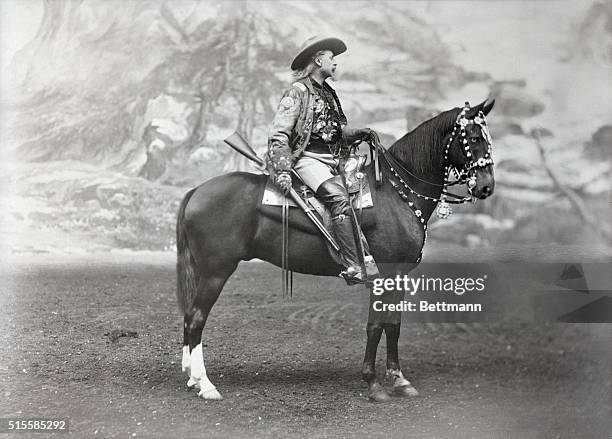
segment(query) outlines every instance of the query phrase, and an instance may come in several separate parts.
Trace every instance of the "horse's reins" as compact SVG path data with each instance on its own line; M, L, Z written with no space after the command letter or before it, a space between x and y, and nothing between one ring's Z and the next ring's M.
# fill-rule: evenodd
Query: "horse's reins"
M387 151L385 151L382 155L390 169L399 180L402 185L417 197L430 201L439 202L443 201L443 197L447 196L452 198L456 198L458 200L447 200L447 202L455 204L461 204L472 199L470 197L466 197L449 192L446 188L449 186L460 184L467 181L467 176L459 180L450 182L446 177L444 183L434 183L420 178L405 168L392 154ZM441 197L439 198L423 195L413 190L406 184L397 171L398 169L403 172L415 178L424 183L434 186L443 188Z

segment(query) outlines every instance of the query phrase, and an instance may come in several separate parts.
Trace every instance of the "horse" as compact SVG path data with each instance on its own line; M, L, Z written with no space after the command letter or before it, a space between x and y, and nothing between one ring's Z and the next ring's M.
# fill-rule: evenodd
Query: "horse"
M447 208L447 175L452 168L467 179L472 198L484 199L494 192L493 165L490 136L484 119L495 103L486 100L475 107L459 107L443 112L421 124L398 140L386 150L382 149L379 172L383 175L381 184L370 184L374 207L362 210L362 230L382 277L391 277L416 267L420 261L427 234L427 222L438 205L438 212ZM282 237L279 207L261 205L262 196L269 175L243 172L233 172L210 179L187 193L180 204L177 221L177 296L179 308L184 313L182 370L189 376L187 387L199 389L198 396L208 400L220 400L222 396L207 376L202 352L202 335L207 319L225 284L240 262L258 258L280 267L282 263ZM419 393L404 376L400 366L397 347L401 323L401 312L391 311L373 313L371 306L366 329L367 341L361 374L368 386L368 398L373 401L383 402L390 399L389 393L377 380L375 368L377 348L384 330L387 341L387 375L393 379L393 395L411 396ZM342 268L330 255L324 238L299 209L290 209L289 222L291 236L287 268L296 272L320 276L337 276ZM370 182L375 182L375 163L371 161L363 170Z

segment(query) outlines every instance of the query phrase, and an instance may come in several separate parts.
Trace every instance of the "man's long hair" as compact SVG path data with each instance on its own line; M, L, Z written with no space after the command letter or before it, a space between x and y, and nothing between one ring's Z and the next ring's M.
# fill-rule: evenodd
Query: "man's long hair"
M309 63L302 69L292 71L292 76L294 80L298 80L303 79L307 77L318 67L315 63L316 58L321 55L325 53L325 50L322 50L315 53L312 57Z

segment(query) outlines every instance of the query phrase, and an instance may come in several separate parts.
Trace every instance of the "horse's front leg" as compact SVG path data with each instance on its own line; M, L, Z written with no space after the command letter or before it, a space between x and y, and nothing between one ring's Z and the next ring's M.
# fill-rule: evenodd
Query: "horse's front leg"
M404 376L400 368L398 352L398 341L400 333L401 323L388 323L384 325L387 344L387 375L393 379L393 394L397 396L414 396L418 395L418 392Z
M378 323L373 323L369 322L366 327L367 337L367 341L362 372L362 378L368 383L368 397L371 401L380 402L385 402L389 400L390 396L380 383L377 381L375 367L377 349L383 330L383 326Z

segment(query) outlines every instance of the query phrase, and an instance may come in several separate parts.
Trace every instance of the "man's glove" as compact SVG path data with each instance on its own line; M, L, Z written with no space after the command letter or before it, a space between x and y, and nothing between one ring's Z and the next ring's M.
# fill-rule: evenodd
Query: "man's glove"
M361 138L361 140L365 142L370 142L377 141L379 138L377 132L369 128L364 128L360 130Z
M364 128L360 130L360 135L361 141L367 141L371 139L373 131L369 128Z
M279 172L276 174L275 181L276 183L285 194L288 194L292 186L292 181L290 173L285 171L286 172Z
M346 140L349 144L366 141L370 140L374 131L369 128L355 129L350 128L346 128L344 132L344 136Z

